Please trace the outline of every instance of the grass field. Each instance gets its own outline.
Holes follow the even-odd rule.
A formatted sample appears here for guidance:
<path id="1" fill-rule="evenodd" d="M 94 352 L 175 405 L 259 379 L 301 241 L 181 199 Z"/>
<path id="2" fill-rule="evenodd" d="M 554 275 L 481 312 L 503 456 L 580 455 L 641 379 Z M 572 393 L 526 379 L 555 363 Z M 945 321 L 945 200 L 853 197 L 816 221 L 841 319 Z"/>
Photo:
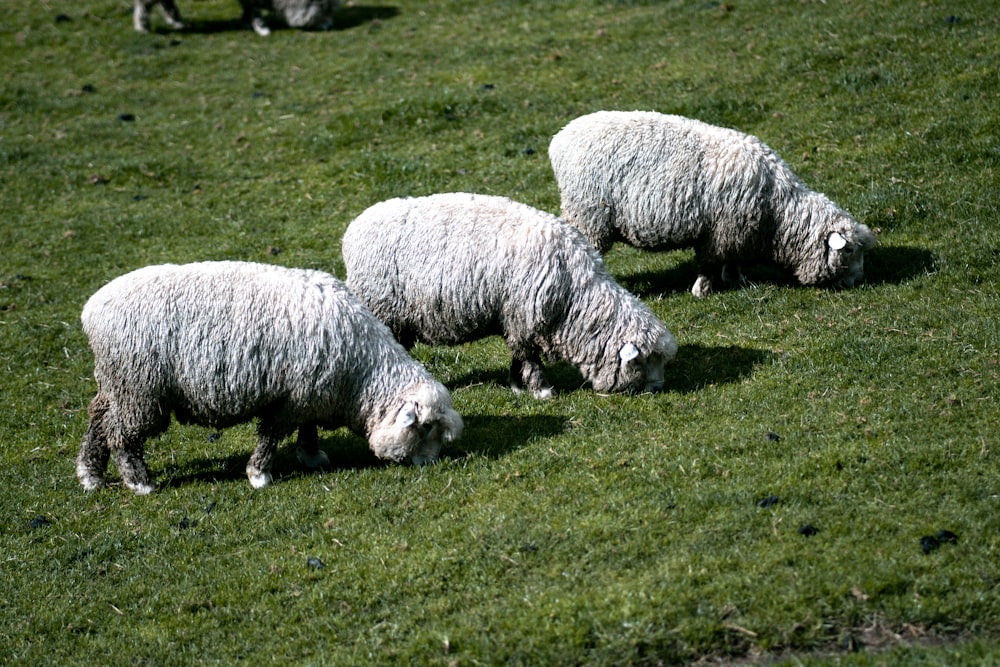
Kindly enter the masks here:
<path id="1" fill-rule="evenodd" d="M 177 0 L 189 27 L 174 33 L 154 14 L 152 34 L 133 32 L 129 0 L 6 3 L 0 33 L 0 503 L 0 662 L 12 664 L 218 664 L 645 665 L 691 663 L 1000 665 L 1000 406 L 1000 295 L 1000 15 L 984 2 L 731 1 L 358 2 L 340 9 L 332 32 L 277 30 L 265 39 L 242 27 L 234 0 Z M 693 299 L 694 254 L 612 249 L 605 261 L 619 281 L 649 304 L 677 336 L 680 349 L 662 394 L 596 395 L 569 366 L 554 367 L 558 396 L 540 402 L 504 388 L 509 353 L 498 338 L 446 349 L 417 345 L 413 354 L 450 388 L 467 430 L 434 467 L 381 465 L 361 439 L 343 430 L 320 433 L 334 468 L 318 473 L 301 470 L 288 447 L 279 454 L 274 485 L 254 492 L 242 471 L 255 440 L 252 424 L 223 431 L 176 425 L 146 448 L 159 490 L 137 498 L 119 484 L 87 495 L 76 482 L 73 465 L 96 384 L 78 315 L 88 296 L 113 277 L 147 264 L 234 258 L 343 273 L 339 239 L 350 219 L 382 198 L 461 190 L 503 195 L 558 213 L 559 198 L 546 153 L 549 140 L 569 119 L 599 109 L 654 109 L 755 133 L 780 153 L 802 178 L 879 232 L 880 245 L 866 258 L 867 283 L 847 292 L 797 287 L 760 270 L 751 288 Z M 921 538 L 940 535 L 936 549 L 923 550 Z"/>

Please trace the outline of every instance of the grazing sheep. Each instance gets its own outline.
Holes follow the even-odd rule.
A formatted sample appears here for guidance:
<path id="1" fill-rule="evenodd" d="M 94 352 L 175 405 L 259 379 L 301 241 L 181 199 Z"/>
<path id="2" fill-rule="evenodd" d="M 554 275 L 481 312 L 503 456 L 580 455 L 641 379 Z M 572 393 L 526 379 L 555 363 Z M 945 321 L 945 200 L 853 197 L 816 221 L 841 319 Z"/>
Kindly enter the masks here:
<path id="1" fill-rule="evenodd" d="M 407 348 L 417 340 L 432 344 L 456 344 L 495 334 L 503 335 L 513 355 L 509 378 L 515 391 L 525 388 L 538 398 L 550 397 L 553 389 L 544 376 L 541 357 L 567 361 L 576 366 L 597 391 L 656 390 L 662 386 L 664 364 L 676 354 L 676 341 L 661 321 L 643 304 L 616 283 L 607 272 L 600 257 L 581 233 L 556 217 L 502 197 L 455 193 L 416 198 L 394 199 L 371 206 L 349 225 L 342 244 L 349 288 L 385 322 Z"/>
<path id="2" fill-rule="evenodd" d="M 289 27 L 306 29 L 327 30 L 333 27 L 333 13 L 339 4 L 339 0 L 239 0 L 243 10 L 243 20 L 251 25 L 254 31 L 261 36 L 266 36 L 270 34 L 270 30 L 261 15 L 261 11 L 268 11 L 279 16 Z"/>
<path id="3" fill-rule="evenodd" d="M 153 6 L 159 6 L 164 17 L 169 26 L 175 29 L 183 29 L 184 27 L 180 14 L 173 0 L 135 0 L 134 4 L 133 21 L 135 30 L 141 32 L 149 32 L 149 12 Z"/>
<path id="4" fill-rule="evenodd" d="M 89 407 L 90 423 L 77 460 L 77 475 L 86 490 L 102 487 L 109 458 L 112 454 L 125 484 L 139 495 L 154 490 L 143 456 L 143 442 L 167 429 L 172 411 L 180 422 L 224 427 L 258 418 L 259 441 L 247 465 L 248 478 L 256 489 L 271 482 L 270 469 L 277 444 L 299 427 L 299 459 L 313 468 L 329 461 L 316 442 L 316 424 L 332 428 L 345 425 L 366 438 L 377 457 L 398 461 L 409 458 L 418 463 L 434 460 L 443 444 L 460 436 L 463 421 L 453 409 L 450 394 L 392 338 L 391 332 L 354 298 L 339 280 L 321 272 L 239 262 L 207 262 L 194 264 L 150 266 L 119 277 L 98 290 L 85 304 L 81 319 L 94 354 L 98 392 Z"/>
<path id="5" fill-rule="evenodd" d="M 863 277 L 863 253 L 876 243 L 871 231 L 820 193 L 810 190 L 769 147 L 753 136 L 682 117 L 648 112 L 602 111 L 575 119 L 552 138 L 549 154 L 562 197 L 562 217 L 582 230 L 599 251 L 606 252 L 617 239 L 641 248 L 666 250 L 694 246 L 699 274 L 691 293 L 700 297 L 710 293 L 718 276 L 727 287 L 740 282 L 739 262 L 769 262 L 789 271 L 803 284 L 848 287 Z"/>

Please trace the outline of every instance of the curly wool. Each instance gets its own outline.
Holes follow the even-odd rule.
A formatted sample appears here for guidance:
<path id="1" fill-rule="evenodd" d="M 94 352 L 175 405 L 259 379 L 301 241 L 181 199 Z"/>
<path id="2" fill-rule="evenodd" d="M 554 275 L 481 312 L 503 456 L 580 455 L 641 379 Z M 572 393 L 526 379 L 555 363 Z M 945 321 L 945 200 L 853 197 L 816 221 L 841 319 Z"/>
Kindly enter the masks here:
<path id="1" fill-rule="evenodd" d="M 699 297 L 711 291 L 713 278 L 722 272 L 724 280 L 739 273 L 739 262 L 768 262 L 789 270 L 802 284 L 850 286 L 863 276 L 863 251 L 874 246 L 875 239 L 869 229 L 827 198 L 804 185 L 772 149 L 753 136 L 690 119 L 651 112 L 602 111 L 575 119 L 552 138 L 548 153 L 562 194 L 562 217 L 583 231 L 598 250 L 605 253 L 617 239 L 641 248 L 664 250 L 694 246 L 699 266 L 699 278 L 692 291 Z"/>
<path id="2" fill-rule="evenodd" d="M 372 206 L 349 225 L 342 243 L 348 286 L 407 346 L 418 340 L 431 344 L 456 344 L 492 335 L 502 335 L 513 353 L 512 380 L 516 388 L 523 384 L 536 395 L 545 396 L 552 392 L 541 374 L 541 356 L 575 364 L 596 389 L 620 391 L 662 383 L 662 364 L 674 356 L 677 347 L 667 328 L 643 304 L 616 283 L 607 272 L 600 257 L 578 231 L 556 217 L 502 197 L 456 193 L 416 198 L 392 199 Z M 631 343 L 639 356 L 634 363 L 622 363 L 622 349 Z"/>
<path id="3" fill-rule="evenodd" d="M 378 456 L 399 460 L 435 445 L 388 433 L 402 403 L 414 401 L 420 422 L 457 419 L 455 438 L 462 427 L 446 390 L 392 338 L 391 332 L 354 298 L 338 279 L 320 272 L 238 262 L 207 262 L 195 264 L 149 266 L 113 280 L 94 294 L 84 307 L 81 319 L 95 356 L 95 376 L 99 390 L 91 412 L 109 413 L 110 425 L 98 424 L 97 444 L 112 448 L 137 449 L 140 460 L 142 440 L 166 429 L 171 411 L 182 421 L 224 428 L 259 416 L 261 436 L 274 441 L 291 434 L 298 425 L 317 423 L 332 427 L 344 425 L 367 437 Z M 100 458 L 80 470 L 85 486 L 101 483 Z M 118 465 L 143 466 L 133 458 Z M 80 456 L 83 461 L 90 440 L 86 439 Z"/>

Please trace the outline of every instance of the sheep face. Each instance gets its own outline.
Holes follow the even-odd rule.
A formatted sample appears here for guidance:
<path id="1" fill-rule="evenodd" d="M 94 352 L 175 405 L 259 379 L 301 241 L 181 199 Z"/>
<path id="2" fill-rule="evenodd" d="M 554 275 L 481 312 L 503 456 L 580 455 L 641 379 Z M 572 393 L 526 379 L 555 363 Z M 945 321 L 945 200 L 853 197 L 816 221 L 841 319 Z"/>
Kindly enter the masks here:
<path id="1" fill-rule="evenodd" d="M 590 377 L 594 390 L 604 392 L 651 392 L 661 390 L 664 382 L 664 365 L 675 356 L 677 349 L 676 341 L 669 332 L 663 332 L 651 347 L 647 346 L 645 352 L 634 342 L 627 343 L 614 352 L 613 357 L 604 360 L 601 371 Z"/>
<path id="2" fill-rule="evenodd" d="M 424 384 L 406 392 L 396 406 L 388 411 L 382 421 L 375 426 L 369 435 L 369 445 L 378 458 L 398 461 L 408 460 L 417 465 L 435 462 L 443 443 L 456 440 L 461 434 L 463 426 L 462 419 L 452 407 L 450 398 L 446 391 Z"/>
<path id="3" fill-rule="evenodd" d="M 837 288 L 849 288 L 864 278 L 864 252 L 875 246 L 876 240 L 874 235 L 867 226 L 856 222 L 850 217 L 843 217 L 836 220 L 830 225 L 820 230 L 816 243 L 818 253 L 823 254 L 815 275 L 799 277 L 802 284 L 827 285 Z"/>

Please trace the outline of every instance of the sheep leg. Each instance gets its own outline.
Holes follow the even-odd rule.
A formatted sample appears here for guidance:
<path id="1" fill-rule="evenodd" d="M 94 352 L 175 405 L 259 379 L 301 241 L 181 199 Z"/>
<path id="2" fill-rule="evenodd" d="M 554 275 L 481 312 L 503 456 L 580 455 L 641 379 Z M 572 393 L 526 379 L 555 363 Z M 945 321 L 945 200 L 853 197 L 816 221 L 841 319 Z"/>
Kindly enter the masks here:
<path id="1" fill-rule="evenodd" d="M 536 354 L 524 356 L 515 353 L 511 364 L 509 377 L 512 390 L 518 393 L 526 388 L 535 398 L 543 399 L 553 396 L 553 388 L 546 378 L 540 356 Z"/>
<path id="2" fill-rule="evenodd" d="M 134 30 L 141 32 L 149 32 L 149 11 L 148 0 L 135 0 L 134 7 L 133 18 Z"/>
<path id="3" fill-rule="evenodd" d="M 87 431 L 83 439 L 76 463 L 76 473 L 81 484 L 86 491 L 92 491 L 105 485 L 105 474 L 110 457 L 106 428 L 106 421 L 109 404 L 106 396 L 99 392 L 91 402 L 89 408 L 90 423 Z"/>
<path id="4" fill-rule="evenodd" d="M 745 283 L 745 279 L 738 264 L 734 262 L 728 262 L 723 265 L 721 271 L 721 280 L 724 288 L 733 289 L 740 287 Z"/>
<path id="5" fill-rule="evenodd" d="M 269 36 L 270 30 L 258 10 L 252 6 L 245 6 L 242 18 L 242 21 L 247 24 L 260 36 Z"/>
<path id="6" fill-rule="evenodd" d="M 146 438 L 144 435 L 128 435 L 120 434 L 116 438 L 120 440 L 120 446 L 112 446 L 111 450 L 114 456 L 115 462 L 124 483 L 128 488 L 138 495 L 149 495 L 154 489 L 149 470 L 144 460 L 143 444 Z"/>
<path id="7" fill-rule="evenodd" d="M 319 449 L 317 427 L 316 423 L 311 422 L 299 425 L 297 440 L 297 446 L 296 455 L 300 463 L 311 469 L 315 469 L 327 466 L 331 463 L 326 453 Z"/>
<path id="8" fill-rule="evenodd" d="M 184 25 L 178 9 L 173 0 L 160 0 L 159 4 L 164 18 L 170 27 L 177 29 L 183 29 Z"/>
<path id="9" fill-rule="evenodd" d="M 277 447 L 283 437 L 288 434 L 288 428 L 283 428 L 273 421 L 262 419 L 258 426 L 258 443 L 249 460 L 246 469 L 246 473 L 253 488 L 262 488 L 270 484 L 273 478 L 271 472 L 272 465 Z"/>

